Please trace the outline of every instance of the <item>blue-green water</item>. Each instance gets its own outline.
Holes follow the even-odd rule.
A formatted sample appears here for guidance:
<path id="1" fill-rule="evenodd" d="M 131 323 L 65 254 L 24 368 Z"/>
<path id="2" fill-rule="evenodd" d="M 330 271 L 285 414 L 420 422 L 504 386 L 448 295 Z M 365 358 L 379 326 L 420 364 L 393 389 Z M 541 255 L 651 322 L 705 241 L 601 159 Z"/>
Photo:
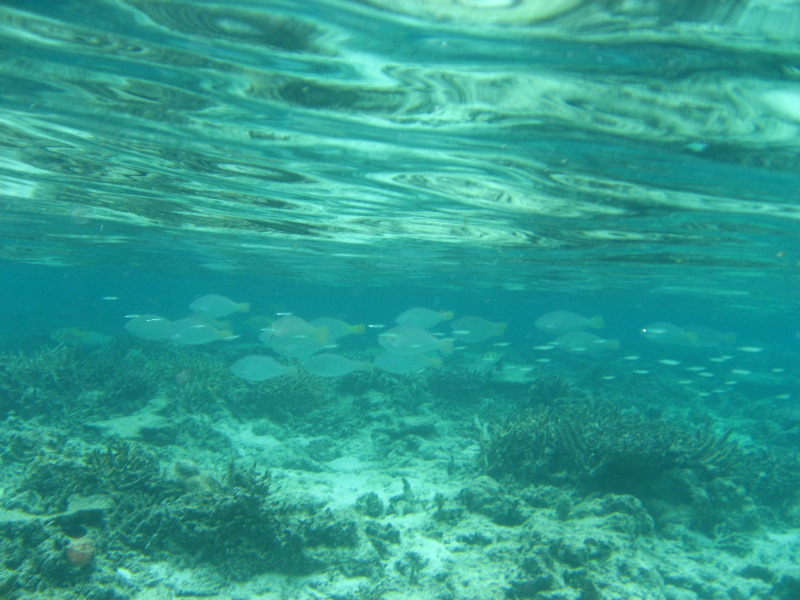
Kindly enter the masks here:
<path id="1" fill-rule="evenodd" d="M 88 444 L 102 444 L 60 400 L 36 400 L 28 415 L 23 398 L 52 384 L 29 375 L 67 351 L 80 370 L 127 369 L 142 355 L 156 385 L 131 402 L 119 400 L 104 417 L 139 413 L 156 394 L 184 398 L 173 380 L 181 373 L 208 389 L 230 388 L 217 398 L 231 419 L 288 419 L 287 430 L 353 441 L 394 410 L 472 424 L 472 416 L 494 427 L 539 406 L 523 390 L 555 373 L 590 397 L 635 404 L 644 414 L 686 419 L 687 428 L 711 417 L 718 433 L 732 427 L 737 444 L 793 460 L 798 440 L 800 241 L 800 5 L 790 0 L 709 1 L 583 0 L 218 0 L 7 0 L 0 4 L 0 343 L 5 359 L 2 404 L 8 440 L 19 434 L 15 414 L 50 428 L 66 413 L 64 431 Z M 326 349 L 371 365 L 396 316 L 414 305 L 508 323 L 505 334 L 442 356 L 442 367 L 384 382 L 376 367 L 330 384 L 342 400 L 357 403 L 380 392 L 391 408 L 396 394 L 419 394 L 419 404 L 365 412 L 348 435 L 321 427 L 332 416 L 242 408 L 241 399 L 262 389 L 236 380 L 225 368 L 253 351 L 296 365 L 297 357 L 280 357 L 260 342 L 250 316 L 330 316 L 375 327 Z M 124 328 L 131 315 L 156 314 L 173 321 L 188 315 L 190 302 L 210 292 L 250 303 L 252 311 L 212 325 L 234 335 L 198 346 L 138 339 Z M 537 318 L 556 309 L 603 316 L 602 340 L 618 340 L 620 348 L 566 350 L 534 324 Z M 108 551 L 88 581 L 55 574 L 34 585 L 14 560 L 0 574 L 0 591 L 14 570 L 19 593 L 101 583 L 100 574 L 117 570 L 124 543 L 100 530 Z M 759 526 L 722 519 L 736 533 L 797 530 L 797 499 L 786 495 L 786 506 L 763 508 L 760 495 L 733 477 L 759 505 Z M 725 341 L 654 343 L 640 331 L 653 321 L 713 329 Z M 740 597 L 793 599 L 800 574 L 776 568 L 761 589 L 738 587 Z M 403 563 L 390 574 L 359 576 L 388 582 L 385 598 L 418 597 L 392 591 L 397 573 L 419 587 L 419 597 L 439 597 Z M 640 498 L 655 516 L 658 539 L 677 540 L 672 521 L 651 504 L 650 488 Z M 160 445 L 137 439 L 166 465 L 194 441 Z M 498 579 L 497 597 L 547 597 L 544 592 Z M 718 598 L 687 585 L 683 595 L 655 586 L 648 598 Z M 220 472 L 228 457 L 252 458 L 234 441 L 219 456 L 202 458 Z M 31 508 L 22 475 L 4 509 Z M 297 463 L 254 459 L 262 467 L 290 473 Z M 198 378 L 199 364 L 220 366 L 216 381 Z M 436 393 L 436 377 L 451 377 L 452 397 Z M 441 447 L 485 444 L 442 435 Z M 176 412 L 160 412 L 176 422 L 192 411 L 178 401 Z M 481 475 L 480 461 L 464 459 L 463 474 Z M 326 597 L 367 598 L 363 595 L 325 588 Z M 680 587 L 678 566 L 661 586 Z M 481 400 L 470 393 L 476 373 L 484 390 Z M 95 347 L 82 331 L 110 337 Z M 609 599 L 628 592 L 603 582 Z M 105 394 L 76 381 L 75 392 Z M 387 550 L 386 565 L 408 555 Z M 718 542 L 722 534 L 687 526 Z M 385 473 L 402 472 L 386 457 Z M 769 562 L 752 549 L 751 564 Z M 451 598 L 474 597 L 451 589 Z M 452 335 L 444 323 L 434 332 Z"/>

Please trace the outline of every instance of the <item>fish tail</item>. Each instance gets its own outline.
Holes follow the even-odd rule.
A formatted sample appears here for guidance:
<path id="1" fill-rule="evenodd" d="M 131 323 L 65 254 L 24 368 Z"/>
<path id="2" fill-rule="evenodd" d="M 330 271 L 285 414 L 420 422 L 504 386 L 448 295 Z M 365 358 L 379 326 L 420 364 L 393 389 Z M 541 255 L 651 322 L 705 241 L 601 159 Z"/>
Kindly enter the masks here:
<path id="1" fill-rule="evenodd" d="M 454 349 L 453 344 L 454 340 L 451 338 L 445 338 L 440 341 L 439 349 L 441 353 L 447 355 L 452 353 Z"/>
<path id="2" fill-rule="evenodd" d="M 244 303 L 239 303 L 237 309 L 240 312 L 249 312 L 250 310 L 250 303 L 248 302 L 242 302 Z"/>
<path id="3" fill-rule="evenodd" d="M 602 315 L 598 315 L 591 318 L 589 322 L 589 326 L 596 329 L 600 329 L 604 327 L 604 318 Z"/>
<path id="4" fill-rule="evenodd" d="M 440 311 L 439 315 L 440 314 L 443 320 L 452 320 L 454 316 L 454 312 L 452 311 Z"/>
<path id="5" fill-rule="evenodd" d="M 507 323 L 505 322 L 500 322 L 495 324 L 495 329 L 494 334 L 497 336 L 502 336 L 505 332 L 507 327 Z"/>
<path id="6" fill-rule="evenodd" d="M 362 334 L 364 333 L 366 328 L 365 324 L 358 324 L 356 325 L 352 325 L 348 326 L 348 331 L 353 334 Z"/>

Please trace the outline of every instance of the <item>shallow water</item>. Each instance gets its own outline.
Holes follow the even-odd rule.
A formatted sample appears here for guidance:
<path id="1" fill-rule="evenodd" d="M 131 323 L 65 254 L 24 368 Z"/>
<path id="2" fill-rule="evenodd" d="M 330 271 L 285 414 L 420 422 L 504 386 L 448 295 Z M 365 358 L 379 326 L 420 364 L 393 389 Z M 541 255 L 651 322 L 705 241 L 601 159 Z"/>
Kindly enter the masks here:
<path id="1" fill-rule="evenodd" d="M 683 425 L 705 440 L 704 419 L 712 419 L 722 455 L 733 452 L 722 432 L 733 427 L 735 443 L 789 460 L 796 453 L 800 342 L 797 295 L 800 284 L 800 153 L 800 8 L 788 0 L 726 2 L 427 0 L 192 1 L 106 0 L 47 2 L 8 0 L 0 8 L 0 254 L 0 343 L 5 363 L 0 381 L 6 443 L 22 438 L 27 422 L 71 434 L 78 445 L 107 444 L 109 424 L 86 429 L 81 419 L 127 418 L 141 412 L 186 423 L 216 413 L 229 443 L 211 453 L 202 435 L 163 444 L 137 434 L 120 436 L 155 453 L 163 468 L 188 455 L 219 477 L 230 457 L 247 458 L 301 489 L 303 436 L 325 434 L 376 473 L 351 490 L 388 497 L 404 468 L 418 468 L 421 496 L 439 494 L 480 514 L 458 491 L 487 470 L 478 463 L 486 441 L 463 433 L 477 420 L 496 433 L 537 404 L 530 384 L 555 376 L 570 384 L 576 402 L 587 396 Z M 336 408 L 244 407 L 243 400 L 283 394 L 281 384 L 245 385 L 226 370 L 233 361 L 252 352 L 274 355 L 257 337 L 268 321 L 288 312 L 307 318 L 330 316 L 374 326 L 328 350 L 371 363 L 380 349 L 377 336 L 393 326 L 396 315 L 415 305 L 509 323 L 504 335 L 442 356 L 442 369 L 393 378 L 374 370 L 306 385 L 308 395 L 338 399 Z M 130 315 L 157 314 L 174 321 L 189 314 L 188 303 L 210 292 L 251 303 L 251 311 L 211 325 L 227 337 L 197 347 L 138 339 L 123 328 Z M 533 323 L 539 316 L 559 308 L 605 319 L 597 334 L 620 345 L 567 351 Z M 786 507 L 762 506 L 762 492 L 738 480 L 762 519 L 755 527 L 725 516 L 714 526 L 757 538 L 797 527 L 797 499 L 786 492 Z M 440 593 L 432 570 L 407 557 L 421 548 L 405 542 L 401 550 L 387 551 L 385 581 L 419 584 L 420 598 Z M 55 575 L 35 585 L 20 575 L 19 592 L 102 584 L 100 575 L 117 569 L 124 543 L 101 531 L 109 552 L 87 579 Z M 298 456 L 260 457 L 242 432 L 260 418 L 274 421 Z M 684 555 L 675 523 L 648 489 L 635 491 L 655 520 L 664 557 Z M 3 510 L 54 511 L 29 499 L 32 475 L 14 470 L 33 458 L 23 453 L 5 464 L 14 480 Z M 746 597 L 790 598 L 797 576 L 777 567 L 759 590 L 735 583 Z M 653 322 L 674 323 L 690 332 L 683 342 L 652 343 L 640 331 Z M 138 368 L 149 374 L 135 399 L 118 397 L 100 383 L 131 379 Z M 651 598 L 710 597 L 687 585 L 684 597 L 669 589 L 692 562 L 669 575 Z M 396 431 L 430 431 L 397 422 L 425 416 L 438 420 L 438 441 Z M 494 597 L 539 597 L 497 574 Z M 396 508 L 394 524 L 411 541 L 424 528 Z M 794 545 L 769 558 L 752 549 L 751 564 L 791 562 Z M 612 594 L 640 593 L 622 579 L 595 583 Z M 188 389 L 216 389 L 194 415 Z M 451 482 L 435 469 L 447 448 L 456 467 Z M 522 491 L 513 502 L 551 509 L 562 500 L 534 502 Z M 718 544 L 723 534 L 689 524 L 688 529 Z M 323 485 L 347 487 L 352 472 L 331 462 L 344 480 Z M 370 454 L 361 435 L 393 449 Z M 727 573 L 747 570 L 733 549 Z M 87 406 L 64 404 L 67 392 L 77 394 Z M 616 549 L 619 561 L 634 561 L 632 549 Z M 330 587 L 335 597 L 368 597 Z M 513 484 L 555 485 L 547 477 Z M 587 491 L 567 477 L 570 495 Z M 324 573 L 348 571 L 334 560 Z M 485 539 L 502 539 L 493 522 Z M 435 333 L 454 335 L 445 321 Z"/>

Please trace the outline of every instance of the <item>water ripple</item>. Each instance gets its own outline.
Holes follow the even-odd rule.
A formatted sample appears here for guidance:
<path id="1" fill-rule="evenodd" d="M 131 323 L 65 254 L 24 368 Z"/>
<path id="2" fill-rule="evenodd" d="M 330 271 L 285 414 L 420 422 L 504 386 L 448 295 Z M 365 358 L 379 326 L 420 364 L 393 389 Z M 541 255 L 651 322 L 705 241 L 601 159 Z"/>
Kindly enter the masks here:
<path id="1" fill-rule="evenodd" d="M 676 285 L 675 266 L 714 273 L 728 286 L 730 273 L 798 275 L 776 256 L 797 251 L 800 111 L 799 10 L 789 2 L 663 3 L 506 0 L 315 0 L 304 3 L 275 0 L 268 9 L 229 2 L 102 0 L 45 4 L 16 0 L 0 7 L 0 103 L 0 207 L 4 209 L 2 258 L 47 264 L 149 264 L 154 255 L 163 263 L 348 282 L 356 268 L 364 282 L 380 283 L 398 276 L 439 285 L 559 288 L 567 281 L 587 289 L 639 285 L 645 271 L 668 287 Z"/>

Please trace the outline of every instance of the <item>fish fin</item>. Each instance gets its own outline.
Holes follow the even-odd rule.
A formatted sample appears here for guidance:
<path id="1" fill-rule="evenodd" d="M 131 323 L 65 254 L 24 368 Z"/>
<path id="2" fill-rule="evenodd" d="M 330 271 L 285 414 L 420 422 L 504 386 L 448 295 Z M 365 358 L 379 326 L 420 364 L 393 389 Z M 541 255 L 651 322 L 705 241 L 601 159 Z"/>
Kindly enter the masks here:
<path id="1" fill-rule="evenodd" d="M 602 315 L 598 315 L 591 318 L 589 324 L 591 328 L 600 329 L 604 327 L 604 318 Z"/>
<path id="2" fill-rule="evenodd" d="M 248 302 L 242 302 L 244 303 L 239 303 L 238 306 L 237 310 L 240 312 L 249 312 L 250 310 L 250 303 Z"/>
<path id="3" fill-rule="evenodd" d="M 364 333 L 366 328 L 365 324 L 358 324 L 356 325 L 352 325 L 348 326 L 348 331 L 352 334 L 362 334 Z"/>
<path id="4" fill-rule="evenodd" d="M 452 320 L 454 316 L 454 312 L 452 311 L 440 311 L 439 313 L 441 316 L 443 320 Z"/>

